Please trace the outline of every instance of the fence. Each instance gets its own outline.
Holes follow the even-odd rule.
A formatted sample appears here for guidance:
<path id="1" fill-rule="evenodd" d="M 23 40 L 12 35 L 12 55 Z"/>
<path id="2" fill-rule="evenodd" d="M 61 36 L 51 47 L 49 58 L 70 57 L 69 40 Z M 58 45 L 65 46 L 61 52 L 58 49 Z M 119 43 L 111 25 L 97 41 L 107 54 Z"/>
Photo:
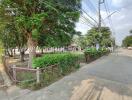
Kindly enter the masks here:
<path id="1" fill-rule="evenodd" d="M 9 66 L 11 65 L 8 65 L 7 59 L 6 61 L 7 58 L 3 56 L 2 59 L 2 61 L 5 67 L 6 72 L 12 81 L 15 83 L 23 82 L 28 81 L 36 81 L 36 83 L 39 83 L 40 82 L 41 74 L 45 73 L 46 72 L 51 72 L 52 76 L 53 75 L 53 71 L 56 71 L 56 68 L 58 71 L 58 64 L 53 65 L 45 67 L 46 68 L 38 68 L 36 69 L 24 67 L 16 67 L 15 65 Z M 19 75 L 22 76 L 22 73 L 25 73 L 23 74 L 28 76 L 28 78 L 27 79 L 23 79 L 22 77 L 19 77 Z M 29 78 L 31 79 L 28 79 Z"/>
<path id="2" fill-rule="evenodd" d="M 6 71 L 10 77 L 11 79 L 14 83 L 27 82 L 34 82 L 38 83 L 43 82 L 43 83 L 47 82 L 51 82 L 53 79 L 57 79 L 62 76 L 72 71 L 73 70 L 74 70 L 79 66 L 74 67 L 71 66 L 73 66 L 75 65 L 73 64 L 74 65 L 70 65 L 71 67 L 67 67 L 65 70 L 65 67 L 64 67 L 59 64 L 59 65 L 57 64 L 49 66 L 42 68 L 37 68 L 35 69 L 22 66 L 23 67 L 17 67 L 14 65 L 10 65 L 8 61 L 7 62 L 7 58 L 3 57 L 3 61 L 5 66 Z M 76 63 L 78 64 L 76 65 L 79 65 L 80 61 L 80 59 L 78 59 Z M 61 68 L 62 67 L 64 68 Z"/>
<path id="3" fill-rule="evenodd" d="M 20 82 L 28 81 L 32 81 L 36 80 L 36 83 L 40 83 L 40 79 L 41 77 L 40 76 L 41 74 L 46 72 L 48 70 L 49 72 L 50 70 L 53 75 L 53 71 L 56 67 L 57 69 L 57 63 L 56 65 L 52 65 L 45 68 L 40 68 L 38 67 L 37 69 L 27 68 L 20 67 L 12 66 L 10 70 L 10 75 L 12 78 L 12 79 L 15 83 Z M 22 73 L 23 71 L 25 75 L 25 73 L 32 75 L 29 77 L 32 79 L 19 79 L 16 77 L 20 76 L 16 73 L 20 73 L 22 77 Z"/>

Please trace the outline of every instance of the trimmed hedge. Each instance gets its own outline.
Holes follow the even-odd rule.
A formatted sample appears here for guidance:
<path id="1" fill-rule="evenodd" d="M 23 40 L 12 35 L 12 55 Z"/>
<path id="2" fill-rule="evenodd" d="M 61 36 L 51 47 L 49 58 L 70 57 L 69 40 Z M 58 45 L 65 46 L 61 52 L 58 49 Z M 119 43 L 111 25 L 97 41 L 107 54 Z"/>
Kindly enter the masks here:
<path id="1" fill-rule="evenodd" d="M 86 48 L 84 51 L 85 56 L 86 60 L 87 61 L 91 60 L 96 59 L 110 52 L 109 51 L 107 48 L 101 48 L 98 50 L 95 49 L 97 48 Z"/>
<path id="2" fill-rule="evenodd" d="M 60 53 L 56 54 L 46 54 L 43 56 L 38 58 L 34 58 L 33 63 L 33 68 L 38 68 L 36 67 L 43 68 L 47 67 L 51 65 L 58 64 L 59 68 L 61 73 L 65 73 L 65 72 L 69 71 L 74 68 L 75 69 L 79 68 L 79 64 L 78 63 L 80 55 L 81 54 L 66 53 Z"/>

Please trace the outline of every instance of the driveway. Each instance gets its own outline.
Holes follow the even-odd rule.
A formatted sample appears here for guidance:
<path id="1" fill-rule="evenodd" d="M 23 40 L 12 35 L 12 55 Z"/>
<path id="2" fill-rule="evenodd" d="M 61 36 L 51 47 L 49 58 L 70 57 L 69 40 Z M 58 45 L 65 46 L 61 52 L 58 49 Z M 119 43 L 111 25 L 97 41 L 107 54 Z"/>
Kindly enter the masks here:
<path id="1" fill-rule="evenodd" d="M 132 51 L 123 49 L 118 49 L 113 53 L 108 56 L 105 56 L 91 63 L 86 65 L 76 72 L 71 74 L 72 75 L 67 76 L 62 79 L 43 89 L 37 91 L 31 92 L 25 95 L 20 96 L 14 99 L 9 99 L 12 100 L 132 100 Z"/>

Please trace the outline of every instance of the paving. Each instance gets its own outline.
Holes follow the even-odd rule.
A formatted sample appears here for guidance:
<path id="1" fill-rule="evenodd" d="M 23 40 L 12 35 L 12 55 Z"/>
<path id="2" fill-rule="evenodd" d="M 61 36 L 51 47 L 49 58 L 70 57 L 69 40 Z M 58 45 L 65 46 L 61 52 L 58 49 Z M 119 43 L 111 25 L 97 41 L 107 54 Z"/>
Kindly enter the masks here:
<path id="1" fill-rule="evenodd" d="M 2 76 L 0 72 L 0 86 L 4 85 L 4 81 Z"/>
<path id="2" fill-rule="evenodd" d="M 10 79 L 6 73 L 2 64 L 0 64 L 0 100 L 15 100 L 16 98 L 21 97 L 31 92 L 31 91 L 26 89 L 22 89 L 14 85 L 12 85 L 12 83 Z"/>
<path id="3" fill-rule="evenodd" d="M 14 98 L 12 98 L 13 96 L 8 94 L 12 92 L 7 91 L 6 95 L 5 92 L 0 93 L 0 98 L 3 97 L 3 99 L 0 99 L 1 100 L 132 100 L 132 51 L 123 49 L 118 49 L 117 51 L 113 53 L 108 56 L 105 56 L 91 63 L 86 65 L 78 70 L 78 71 L 71 74 L 58 81 L 47 87 L 37 91 L 28 92 L 24 94 L 19 95 Z M 16 95 L 15 93 L 12 95 Z"/>

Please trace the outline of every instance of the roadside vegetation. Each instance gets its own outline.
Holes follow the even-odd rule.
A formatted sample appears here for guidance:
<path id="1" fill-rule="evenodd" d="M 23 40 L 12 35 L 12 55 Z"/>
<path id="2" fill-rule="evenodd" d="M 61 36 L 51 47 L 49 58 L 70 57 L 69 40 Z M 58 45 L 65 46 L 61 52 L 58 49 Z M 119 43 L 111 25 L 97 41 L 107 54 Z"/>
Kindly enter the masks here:
<path id="1" fill-rule="evenodd" d="M 112 34 L 109 28 L 110 27 L 101 27 L 100 33 L 98 27 L 94 27 L 89 30 L 88 31 L 86 35 L 81 35 L 83 36 L 76 37 L 73 39 L 75 43 L 77 43 L 80 47 L 84 49 L 88 47 L 96 47 L 97 42 L 100 46 L 101 47 L 108 48 L 106 47 L 111 47 L 115 46 L 115 40 L 113 36 L 112 38 Z"/>
<path id="2" fill-rule="evenodd" d="M 106 55 L 111 51 L 109 49 L 105 48 L 99 48 L 98 50 L 95 48 L 86 48 L 84 51 L 86 62 L 89 62 L 98 58 L 102 56 Z"/>
<path id="3" fill-rule="evenodd" d="M 59 53 L 49 54 L 45 54 L 41 57 L 34 58 L 33 62 L 33 66 L 31 67 L 35 68 L 39 68 L 38 67 L 42 69 L 40 75 L 40 83 L 36 83 L 36 81 L 34 80 L 22 82 L 19 84 L 18 85 L 23 88 L 28 88 L 34 90 L 38 89 L 42 87 L 44 87 L 48 85 L 65 76 L 66 75 L 70 74 L 70 73 L 75 71 L 80 68 L 80 63 L 82 60 L 82 59 L 84 60 L 83 54 L 71 53 L 68 52 L 64 53 Z M 25 79 L 29 80 L 30 79 L 34 79 L 34 73 L 29 73 L 27 74 L 22 73 L 22 74 L 18 73 L 19 80 L 21 77 L 21 79 Z M 21 75 L 23 74 L 23 76 Z M 51 67 L 52 66 L 54 67 Z"/>
<path id="4" fill-rule="evenodd" d="M 132 47 L 132 35 L 128 36 L 123 40 L 123 42 L 122 46 L 127 47 Z"/>

